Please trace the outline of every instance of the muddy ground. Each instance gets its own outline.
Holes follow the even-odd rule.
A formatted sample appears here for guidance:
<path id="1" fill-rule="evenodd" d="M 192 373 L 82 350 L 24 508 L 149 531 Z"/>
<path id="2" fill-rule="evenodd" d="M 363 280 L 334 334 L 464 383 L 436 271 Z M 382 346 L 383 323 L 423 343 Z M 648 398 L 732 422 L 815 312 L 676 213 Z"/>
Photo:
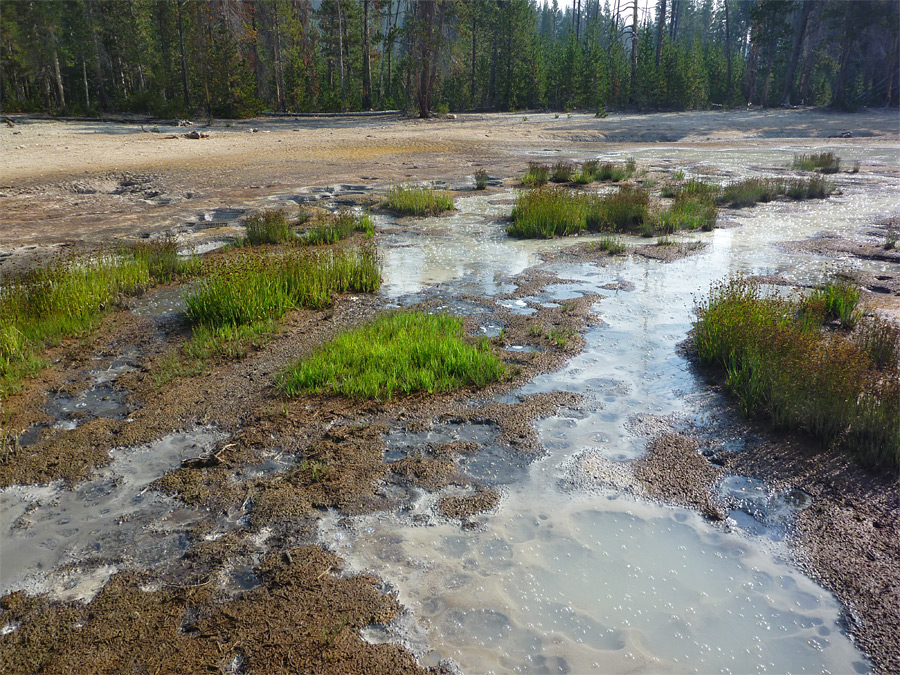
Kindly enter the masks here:
<path id="1" fill-rule="evenodd" d="M 502 394 L 577 354 L 596 298 L 584 298 L 523 317 L 486 298 L 470 298 L 506 328 L 491 344 L 508 366 L 509 378 L 485 391 L 366 404 L 323 398 L 280 399 L 272 378 L 281 367 L 345 328 L 357 325 L 384 309 L 379 297 L 340 298 L 329 310 L 292 312 L 266 346 L 237 361 L 212 361 L 200 371 L 159 379 L 189 335 L 179 319 L 138 316 L 125 307 L 107 316 L 98 334 L 87 341 L 69 341 L 48 354 L 53 364 L 2 404 L 5 429 L 35 430 L 27 446 L 0 461 L 0 486 L 43 483 L 61 478 L 76 485 L 109 460 L 109 449 L 148 443 L 174 430 L 212 424 L 228 437 L 158 479 L 152 486 L 210 514 L 191 526 L 183 553 L 148 570 L 130 569 L 127 561 L 101 557 L 85 565 L 117 564 L 120 570 L 89 604 L 12 593 L 0 602 L 0 649 L 3 672 L 220 670 L 228 672 L 413 672 L 422 670 L 409 653 L 394 645 L 372 645 L 360 639 L 360 628 L 389 621 L 402 609 L 376 578 L 344 576 L 338 559 L 310 543 L 320 509 L 333 506 L 347 515 L 401 507 L 418 490 L 435 491 L 454 484 L 465 494 L 442 499 L 435 508 L 464 527 L 490 527 L 483 518 L 499 501 L 497 489 L 461 474 L 455 459 L 480 448 L 468 442 L 427 445 L 400 461 L 386 460 L 385 431 L 398 428 L 413 432 L 469 421 L 494 425 L 504 443 L 526 457 L 541 452 L 532 421 L 563 407 L 578 407 L 577 397 L 560 394 L 508 400 Z M 477 167 L 508 183 L 523 170 L 529 151 L 594 154 L 658 142 L 694 147 L 882 144 L 897 146 L 897 114 L 878 110 L 847 116 L 818 110 L 751 111 L 593 117 L 585 114 L 463 115 L 458 119 L 414 120 L 391 118 L 215 122 L 198 141 L 177 136 L 186 130 L 135 124 L 40 121 L 14 117 L 15 127 L 1 129 L 0 269 L 11 269 L 44 252 L 102 244 L 170 230 L 208 210 L 271 205 L 270 197 L 316 185 L 364 186 L 377 192 L 398 181 L 444 180 L 451 187 L 464 187 Z M 799 515 L 794 536 L 799 559 L 845 603 L 848 628 L 884 673 L 900 671 L 900 518 L 900 494 L 896 480 L 797 440 L 762 435 L 770 440 L 736 456 L 720 451 L 722 437 L 742 432 L 733 428 L 695 431 L 650 425 L 650 453 L 632 467 L 629 482 L 643 496 L 696 508 L 715 521 L 724 514 L 710 487 L 723 471 L 753 476 L 811 494 L 816 504 Z M 127 417 L 82 420 L 74 430 L 53 429 L 44 407 L 48 392 L 76 394 L 94 385 L 87 373 L 125 356 L 132 367 L 114 382 L 126 394 Z M 841 256 L 890 255 L 876 245 L 810 240 L 792 246 Z M 866 281 L 887 313 L 900 308 L 900 273 Z M 509 280 L 517 288 L 509 297 L 525 297 L 558 279 L 534 270 Z M 698 251 L 689 241 L 633 252 L 666 262 Z M 237 563 L 252 569 L 257 582 L 247 591 L 228 582 Z M 553 255 L 602 263 L 606 254 L 581 245 Z M 253 472 L 275 453 L 284 460 L 285 471 Z M 546 337 L 550 327 L 570 336 L 563 345 Z M 238 523 L 222 535 L 216 518 Z M 368 199 L 369 191 L 346 190 L 356 199 Z M 470 316 L 466 328 L 475 334 L 477 316 Z M 535 351 L 509 351 L 509 345 L 528 346 Z"/>

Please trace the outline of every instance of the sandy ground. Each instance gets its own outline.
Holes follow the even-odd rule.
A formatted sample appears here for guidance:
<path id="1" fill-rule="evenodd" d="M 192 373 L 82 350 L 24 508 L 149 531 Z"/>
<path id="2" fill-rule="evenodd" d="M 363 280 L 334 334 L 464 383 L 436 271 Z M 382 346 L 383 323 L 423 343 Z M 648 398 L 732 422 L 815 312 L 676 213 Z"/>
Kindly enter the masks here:
<path id="1" fill-rule="evenodd" d="M 194 127 L 209 137 L 192 141 L 181 136 L 195 128 L 136 124 L 52 121 L 13 116 L 15 127 L 0 127 L 0 215 L 0 257 L 30 246 L 102 242 L 166 229 L 201 211 L 257 203 L 268 196 L 312 185 L 361 184 L 382 188 L 396 182 L 443 180 L 457 184 L 471 182 L 474 171 L 482 167 L 495 177 L 508 178 L 520 173 L 531 153 L 550 152 L 586 156 L 662 143 L 688 147 L 741 146 L 782 147 L 794 138 L 807 145 L 897 144 L 900 133 L 896 111 L 876 110 L 850 115 L 816 109 L 673 113 L 650 115 L 614 114 L 603 120 L 588 114 L 464 114 L 455 119 L 418 120 L 398 117 L 350 118 L 255 119 L 236 122 L 215 122 L 209 127 Z"/>

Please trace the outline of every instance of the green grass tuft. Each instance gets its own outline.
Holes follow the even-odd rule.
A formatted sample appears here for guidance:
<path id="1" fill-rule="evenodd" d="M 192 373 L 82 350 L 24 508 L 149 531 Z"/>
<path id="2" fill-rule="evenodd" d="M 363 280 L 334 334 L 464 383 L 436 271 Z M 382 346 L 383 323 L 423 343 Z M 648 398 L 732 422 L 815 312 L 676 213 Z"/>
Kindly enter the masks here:
<path id="1" fill-rule="evenodd" d="M 792 168 L 796 170 L 813 171 L 817 171 L 824 174 L 831 174 L 840 172 L 841 159 L 829 151 L 820 153 L 804 154 L 795 154 L 793 159 Z"/>
<path id="2" fill-rule="evenodd" d="M 147 255 L 99 253 L 89 258 L 60 260 L 21 276 L 7 276 L 0 280 L 0 397 L 17 390 L 23 378 L 34 374 L 47 365 L 40 353 L 46 348 L 57 344 L 64 338 L 86 335 L 97 327 L 102 316 L 123 297 L 140 293 L 152 284 Z"/>
<path id="3" fill-rule="evenodd" d="M 475 186 L 476 190 L 482 190 L 486 189 L 489 176 L 488 177 L 488 172 L 484 169 L 479 169 L 474 173 Z"/>
<path id="4" fill-rule="evenodd" d="M 448 193 L 439 191 L 426 187 L 419 187 L 408 185 L 399 185 L 391 188 L 381 206 L 386 209 L 401 215 L 411 215 L 422 216 L 437 215 L 454 208 L 452 199 Z"/>
<path id="5" fill-rule="evenodd" d="M 374 226 L 368 213 L 356 215 L 350 211 L 344 210 L 336 215 L 320 219 L 315 226 L 305 232 L 300 238 L 300 243 L 307 246 L 315 245 L 332 244 L 347 238 L 356 232 L 364 232 L 368 238 L 374 236 Z"/>
<path id="6" fill-rule="evenodd" d="M 727 386 L 745 414 L 764 413 L 779 427 L 802 430 L 827 443 L 839 445 L 865 460 L 886 464 L 900 470 L 900 375 L 893 360 L 886 359 L 879 365 L 864 343 L 869 339 L 823 329 L 820 323 L 807 319 L 808 301 L 763 296 L 758 285 L 741 278 L 734 278 L 713 287 L 708 299 L 696 307 L 697 319 L 694 325 L 694 343 L 703 362 L 717 365 L 725 370 Z M 883 343 L 887 338 L 874 338 Z"/>
<path id="7" fill-rule="evenodd" d="M 606 232 L 610 231 L 633 232 L 638 230 L 648 217 L 648 210 L 649 198 L 646 192 L 625 186 L 619 189 L 616 193 L 593 198 L 590 202 L 585 224 L 586 229 L 593 232 Z"/>
<path id="8" fill-rule="evenodd" d="M 273 209 L 254 214 L 245 219 L 246 234 L 242 243 L 251 245 L 276 244 L 283 243 L 293 240 L 296 236 L 283 209 Z"/>
<path id="9" fill-rule="evenodd" d="M 565 183 L 571 181 L 575 172 L 575 167 L 571 162 L 561 161 L 557 161 L 553 166 L 550 175 L 550 180 L 555 183 Z"/>
<path id="10" fill-rule="evenodd" d="M 701 229 L 707 231 L 714 229 L 718 212 L 718 207 L 713 199 L 707 196 L 689 196 L 688 193 L 682 192 L 677 195 L 672 205 L 654 213 L 651 219 L 654 226 L 663 233 L 670 234 L 680 230 L 694 230 Z"/>
<path id="11" fill-rule="evenodd" d="M 561 187 L 543 187 L 521 192 L 517 195 L 516 202 L 511 215 L 512 222 L 506 230 L 510 236 L 522 238 L 549 238 L 577 233 L 585 229 L 586 218 L 589 206 L 593 198 L 585 193 L 571 191 Z"/>
<path id="12" fill-rule="evenodd" d="M 399 395 L 408 395 L 418 392 L 449 392 L 465 386 L 482 387 L 503 377 L 505 373 L 504 365 L 489 351 L 487 340 L 477 345 L 468 344 L 464 339 L 461 319 L 446 315 L 431 315 L 418 312 L 397 312 L 383 315 L 366 326 L 339 336 L 313 355 L 296 363 L 277 378 L 277 386 L 287 396 L 297 396 L 304 393 L 338 395 L 359 400 L 369 399 L 387 400 Z"/>
<path id="13" fill-rule="evenodd" d="M 550 174 L 550 167 L 544 164 L 533 162 L 529 162 L 527 173 L 521 179 L 521 184 L 532 186 L 542 186 L 548 182 Z"/>
<path id="14" fill-rule="evenodd" d="M 596 243 L 596 248 L 601 251 L 606 251 L 612 255 L 623 254 L 626 250 L 626 246 L 617 238 L 607 235 L 600 239 L 600 241 Z"/>

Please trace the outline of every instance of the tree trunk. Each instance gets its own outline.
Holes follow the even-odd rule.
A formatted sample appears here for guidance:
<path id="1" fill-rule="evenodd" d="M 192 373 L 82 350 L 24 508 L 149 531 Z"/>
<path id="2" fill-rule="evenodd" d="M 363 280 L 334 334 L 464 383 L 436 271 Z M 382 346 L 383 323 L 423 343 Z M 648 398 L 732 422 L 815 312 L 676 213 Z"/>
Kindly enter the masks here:
<path id="1" fill-rule="evenodd" d="M 177 22 L 179 37 L 179 42 L 181 69 L 181 74 L 183 93 L 183 97 L 186 108 L 191 108 L 191 103 L 188 82 L 184 42 L 183 19 L 183 2 L 178 2 L 177 6 Z"/>
<path id="2" fill-rule="evenodd" d="M 476 24 L 477 14 L 477 6 L 473 5 L 472 10 L 472 41 L 471 64 L 471 78 L 470 91 L 471 103 L 474 109 L 476 103 L 476 93 L 475 89 L 476 75 L 476 34 L 477 28 Z"/>
<path id="3" fill-rule="evenodd" d="M 661 53 L 663 41 L 666 12 L 667 5 L 666 0 L 660 0 L 659 10 L 657 17 L 657 35 L 656 58 L 655 60 L 656 68 L 659 69 L 661 60 Z"/>
<path id="4" fill-rule="evenodd" d="M 93 4 L 90 0 L 85 6 L 88 13 L 88 22 L 91 27 L 92 41 L 94 53 L 94 64 L 99 107 L 104 111 L 108 110 L 109 106 L 102 75 L 100 42 L 97 28 L 94 20 L 93 11 Z"/>
<path id="5" fill-rule="evenodd" d="M 273 4 L 273 23 L 274 27 L 273 58 L 274 76 L 275 80 L 277 109 L 282 112 L 285 110 L 285 97 L 283 77 L 283 67 L 281 57 L 281 39 L 279 15 L 277 0 Z"/>
<path id="6" fill-rule="evenodd" d="M 638 0 L 634 0 L 633 9 L 633 13 L 631 55 L 630 97 L 631 101 L 636 103 L 637 99 L 637 71 L 638 49 Z"/>
<path id="7" fill-rule="evenodd" d="M 673 43 L 677 38 L 679 4 L 679 0 L 672 0 L 671 4 L 670 33 L 670 39 Z"/>
<path id="8" fill-rule="evenodd" d="M 57 101 L 57 108 L 65 108 L 66 104 L 64 90 L 59 61 L 55 35 L 52 27 L 50 30 L 50 41 L 51 45 L 54 79 Z"/>
<path id="9" fill-rule="evenodd" d="M 729 0 L 724 0 L 725 32 L 725 46 L 727 70 L 727 77 L 725 91 L 725 104 L 727 105 L 731 102 L 732 80 L 732 55 L 730 33 Z"/>
<path id="10" fill-rule="evenodd" d="M 850 58 L 856 37 L 856 31 L 852 16 L 857 9 L 855 0 L 850 0 L 847 4 L 845 19 L 844 33 L 841 45 L 840 66 L 832 101 L 832 105 L 843 107 L 848 105 L 847 92 Z"/>
<path id="11" fill-rule="evenodd" d="M 419 78 L 417 96 L 419 118 L 427 118 L 430 110 L 431 96 L 431 81 L 433 50 L 432 35 L 434 28 L 434 0 L 418 0 L 416 6 L 417 27 L 419 42 L 418 46 L 419 62 Z"/>
<path id="12" fill-rule="evenodd" d="M 341 0 L 337 0 L 338 20 L 338 42 L 339 64 L 339 70 L 341 97 L 341 104 L 343 110 L 345 107 L 345 80 L 343 54 L 343 25 L 341 5 Z"/>
<path id="13" fill-rule="evenodd" d="M 362 109 L 366 110 L 371 109 L 372 104 L 371 97 L 371 80 L 370 57 L 369 18 L 369 6 L 370 0 L 363 0 L 364 17 L 363 26 L 363 75 Z"/>
<path id="14" fill-rule="evenodd" d="M 798 63 L 801 55 L 809 17 L 813 6 L 813 2 L 803 2 L 798 16 L 794 41 L 791 57 L 789 62 L 784 84 L 782 95 L 781 105 L 788 108 L 791 104 L 791 93 Z"/>
<path id="15" fill-rule="evenodd" d="M 86 63 L 86 59 L 82 56 L 83 76 L 84 91 L 85 93 L 86 109 L 89 110 L 90 108 L 90 101 L 89 88 L 87 74 Z"/>

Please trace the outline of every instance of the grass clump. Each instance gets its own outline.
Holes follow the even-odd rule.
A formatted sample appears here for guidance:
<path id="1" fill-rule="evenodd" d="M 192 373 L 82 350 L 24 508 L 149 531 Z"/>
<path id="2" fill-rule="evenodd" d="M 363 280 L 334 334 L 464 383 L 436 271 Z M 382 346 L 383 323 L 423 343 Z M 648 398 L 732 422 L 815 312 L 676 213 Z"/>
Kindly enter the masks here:
<path id="1" fill-rule="evenodd" d="M 571 162 L 561 161 L 557 161 L 553 166 L 550 175 L 550 180 L 555 183 L 565 183 L 571 181 L 575 173 L 575 167 Z"/>
<path id="2" fill-rule="evenodd" d="M 318 224 L 303 234 L 300 238 L 300 243 L 307 246 L 328 244 L 332 244 L 349 237 L 356 232 L 363 232 L 368 237 L 374 236 L 374 226 L 368 213 L 357 215 L 348 210 L 344 210 L 336 215 L 321 219 Z"/>
<path id="3" fill-rule="evenodd" d="M 529 161 L 527 173 L 521 179 L 521 184 L 532 186 L 542 186 L 548 182 L 550 174 L 550 168 L 548 165 Z"/>
<path id="4" fill-rule="evenodd" d="M 648 210 L 649 198 L 646 192 L 624 186 L 616 193 L 592 199 L 586 219 L 585 226 L 589 231 L 596 232 L 612 231 L 631 232 L 638 230 L 648 217 Z"/>
<path id="5" fill-rule="evenodd" d="M 624 180 L 632 176 L 636 170 L 636 165 L 633 159 L 628 159 L 625 164 L 617 164 L 609 162 L 605 162 L 599 165 L 593 174 L 596 181 L 605 182 L 616 182 Z"/>
<path id="6" fill-rule="evenodd" d="M 511 215 L 512 223 L 506 228 L 509 235 L 521 238 L 548 238 L 579 233 L 584 229 L 589 206 L 593 198 L 583 192 L 573 192 L 561 187 L 542 187 L 519 193 Z"/>
<path id="7" fill-rule="evenodd" d="M 852 328 L 860 319 L 861 313 L 858 307 L 860 298 L 860 291 L 858 286 L 847 280 L 836 278 L 827 281 L 816 288 L 807 299 L 805 305 L 808 313 L 811 307 L 812 312 L 821 315 L 823 323 L 829 321 L 837 321 L 843 328 Z"/>
<path id="8" fill-rule="evenodd" d="M 784 193 L 782 181 L 756 178 L 747 178 L 725 186 L 720 189 L 717 196 L 717 201 L 721 204 L 737 208 L 752 206 L 759 202 L 766 203 L 772 201 Z"/>
<path id="9" fill-rule="evenodd" d="M 887 464 L 900 470 L 900 375 L 893 360 L 875 360 L 862 342 L 872 338 L 857 338 L 842 332 L 829 331 L 808 318 L 806 301 L 763 296 L 758 285 L 741 278 L 734 278 L 713 287 L 708 299 L 696 307 L 697 319 L 694 325 L 694 342 L 701 361 L 724 368 L 727 388 L 737 397 L 741 410 L 746 414 L 763 413 L 778 427 L 802 430 L 827 443 L 841 446 L 867 460 Z"/>
<path id="10" fill-rule="evenodd" d="M 187 258 L 179 257 L 177 243 L 174 237 L 168 236 L 160 241 L 139 242 L 130 249 L 125 249 L 120 253 L 124 257 L 131 256 L 140 264 L 146 266 L 150 277 L 155 283 L 167 283 L 177 278 L 194 276 L 200 274 L 202 270 L 202 264 L 198 256 L 192 256 Z"/>
<path id="11" fill-rule="evenodd" d="M 820 153 L 802 154 L 795 154 L 793 159 L 792 168 L 796 170 L 813 171 L 817 171 L 824 174 L 832 174 L 840 172 L 841 159 L 829 151 Z"/>
<path id="12" fill-rule="evenodd" d="M 420 187 L 409 185 L 399 185 L 391 188 L 381 206 L 386 209 L 401 215 L 411 215 L 422 216 L 437 215 L 454 208 L 452 199 L 448 193 L 434 190 L 428 187 Z"/>
<path id="13" fill-rule="evenodd" d="M 274 323 L 290 310 L 298 308 L 321 308 L 331 305 L 333 294 L 348 292 L 373 292 L 380 287 L 380 264 L 374 249 L 367 247 L 335 250 L 291 251 L 286 253 L 244 256 L 225 264 L 202 281 L 185 297 L 187 319 L 194 325 L 194 337 L 188 351 L 194 350 L 193 356 L 200 357 L 215 353 L 225 356 L 239 355 L 247 345 L 274 329 Z"/>
<path id="14" fill-rule="evenodd" d="M 656 211 L 653 217 L 653 224 L 664 233 L 670 234 L 680 230 L 694 230 L 701 229 L 708 232 L 714 229 L 718 213 L 718 206 L 712 198 L 703 195 L 691 196 L 687 193 L 679 193 L 670 207 Z"/>
<path id="15" fill-rule="evenodd" d="M 626 246 L 617 238 L 608 235 L 601 238 L 596 244 L 596 248 L 601 251 L 606 251 L 612 255 L 623 254 L 626 250 Z"/>
<path id="16" fill-rule="evenodd" d="M 283 209 L 272 209 L 248 216 L 245 221 L 246 233 L 242 243 L 251 245 L 276 244 L 284 243 L 292 240 L 296 237 Z"/>
<path id="17" fill-rule="evenodd" d="M 470 385 L 482 387 L 505 376 L 504 365 L 489 351 L 487 340 L 475 345 L 465 342 L 461 319 L 447 315 L 431 315 L 419 312 L 396 312 L 382 315 L 367 325 L 339 336 L 315 354 L 294 364 L 277 379 L 277 386 L 287 396 L 296 396 L 304 393 L 338 395 L 359 400 L 387 400 L 399 395 L 408 395 L 418 392 L 436 393 L 447 392 Z"/>
<path id="18" fill-rule="evenodd" d="M 18 390 L 23 378 L 32 375 L 47 365 L 41 354 L 44 349 L 57 344 L 64 338 L 83 336 L 96 328 L 102 316 L 123 297 L 140 293 L 152 283 L 146 255 L 100 253 L 88 258 L 60 260 L 24 275 L 8 276 L 0 280 L 0 397 Z"/>
<path id="19" fill-rule="evenodd" d="M 474 173 L 475 187 L 476 190 L 482 190 L 486 189 L 489 176 L 488 175 L 487 171 L 483 169 L 479 169 Z"/>

